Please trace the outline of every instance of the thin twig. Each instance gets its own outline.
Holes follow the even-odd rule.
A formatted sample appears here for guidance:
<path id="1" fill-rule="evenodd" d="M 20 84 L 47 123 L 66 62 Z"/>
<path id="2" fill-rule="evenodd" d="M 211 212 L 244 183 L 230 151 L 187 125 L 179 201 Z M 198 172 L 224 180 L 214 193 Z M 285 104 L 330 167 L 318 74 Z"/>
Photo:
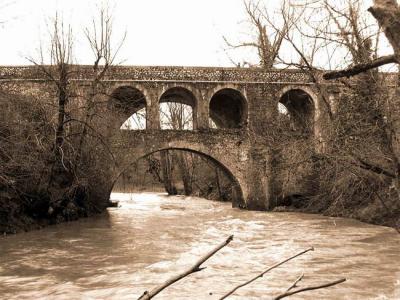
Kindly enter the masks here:
<path id="1" fill-rule="evenodd" d="M 288 292 L 294 288 L 298 286 L 296 285 L 303 279 L 304 275 L 304 273 L 300 275 L 293 283 L 286 291 L 287 292 Z"/>
<path id="2" fill-rule="evenodd" d="M 231 235 L 223 242 L 207 254 L 200 259 L 191 267 L 187 270 L 171 278 L 159 286 L 150 291 L 145 291 L 142 296 L 139 297 L 138 300 L 146 300 L 151 299 L 163 290 L 174 283 L 193 273 L 194 273 L 202 270 L 206 268 L 200 266 L 220 250 L 229 244 L 233 239 L 233 235 Z"/>
<path id="3" fill-rule="evenodd" d="M 257 279 L 263 277 L 263 275 L 285 263 L 297 257 L 310 251 L 312 251 L 315 249 L 312 247 L 297 253 L 297 254 L 286 259 L 270 267 L 261 273 L 244 283 L 237 286 L 220 298 L 218 299 L 220 300 L 224 299 L 231 295 L 237 290 L 240 288 L 245 286 L 251 283 Z"/>
<path id="4" fill-rule="evenodd" d="M 285 298 L 290 296 L 296 294 L 307 291 L 325 288 L 339 284 L 345 282 L 346 280 L 347 279 L 344 278 L 328 283 L 315 286 L 311 286 L 303 288 L 298 289 L 293 291 L 288 291 L 274 298 L 274 300 L 277 300 Z"/>

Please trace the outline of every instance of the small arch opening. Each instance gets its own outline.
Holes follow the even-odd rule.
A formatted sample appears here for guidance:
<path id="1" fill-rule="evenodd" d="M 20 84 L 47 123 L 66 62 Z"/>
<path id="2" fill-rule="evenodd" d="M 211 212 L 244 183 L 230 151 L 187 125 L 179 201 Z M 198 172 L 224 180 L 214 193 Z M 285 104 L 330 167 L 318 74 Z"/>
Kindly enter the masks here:
<path id="1" fill-rule="evenodd" d="M 311 96 L 308 93 L 301 89 L 293 89 L 284 93 L 280 99 L 278 103 L 278 110 L 279 116 L 281 121 L 287 125 L 291 130 L 296 131 L 303 133 L 312 134 L 314 127 L 314 103 Z"/>
<path id="2" fill-rule="evenodd" d="M 228 88 L 220 90 L 213 95 L 210 102 L 209 108 L 210 116 L 209 114 L 211 128 L 240 128 L 246 125 L 247 121 L 247 102 L 243 95 L 238 91 L 234 89 Z"/>
<path id="3" fill-rule="evenodd" d="M 134 87 L 130 86 L 123 86 L 117 88 L 111 95 L 109 105 L 122 116 L 120 118 L 124 120 L 120 128 L 122 130 L 142 130 L 146 129 L 146 124 L 147 106 L 146 99 L 143 93 L 138 89 Z"/>
<path id="4" fill-rule="evenodd" d="M 166 91 L 161 97 L 159 102 L 160 124 L 160 129 L 181 130 L 191 130 L 195 129 L 196 125 L 196 99 L 192 92 L 184 88 L 180 87 L 175 87 Z"/>

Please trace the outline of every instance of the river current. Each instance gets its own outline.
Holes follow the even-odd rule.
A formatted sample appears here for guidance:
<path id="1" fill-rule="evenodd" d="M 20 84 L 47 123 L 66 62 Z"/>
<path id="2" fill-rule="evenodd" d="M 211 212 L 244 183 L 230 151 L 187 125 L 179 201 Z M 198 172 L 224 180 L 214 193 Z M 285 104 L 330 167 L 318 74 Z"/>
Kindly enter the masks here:
<path id="1" fill-rule="evenodd" d="M 400 299 L 400 235 L 391 228 L 370 225 L 347 219 L 295 213 L 283 213 L 251 212 L 232 208 L 230 203 L 213 202 L 193 197 L 168 197 L 162 194 L 143 193 L 139 194 L 113 194 L 112 198 L 121 202 L 118 208 L 110 208 L 106 214 L 92 218 L 48 227 L 44 229 L 0 238 L 0 299 L 136 299 L 146 290 L 154 287 L 189 267 L 199 258 L 233 234 L 235 239 L 203 265 L 208 268 L 189 276 L 161 292 L 155 299 L 216 299 L 237 285 L 246 281 L 270 266 L 307 248 L 314 247 L 315 251 L 309 252 L 285 264 L 238 291 L 227 299 L 269 299 L 283 292 L 304 272 L 304 277 L 298 286 L 303 287 L 328 282 L 345 277 L 348 281 L 334 287 L 302 293 L 287 299 Z"/>

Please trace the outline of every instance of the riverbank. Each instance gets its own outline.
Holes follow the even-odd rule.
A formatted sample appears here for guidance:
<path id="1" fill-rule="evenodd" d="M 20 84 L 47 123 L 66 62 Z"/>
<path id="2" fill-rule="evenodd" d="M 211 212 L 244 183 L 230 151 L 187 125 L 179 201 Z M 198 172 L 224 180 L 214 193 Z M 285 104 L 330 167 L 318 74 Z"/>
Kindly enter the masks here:
<path id="1" fill-rule="evenodd" d="M 400 226 L 400 203 L 396 203 L 395 201 L 385 203 L 383 199 L 376 198 L 361 202 L 356 201 L 344 203 L 339 201 L 332 203 L 323 203 L 320 198 L 311 198 L 295 198 L 287 199 L 285 205 L 278 206 L 272 211 L 279 212 L 297 212 L 322 215 L 322 216 L 337 217 L 341 217 L 353 219 L 370 224 L 391 227 L 399 230 Z"/>
<path id="2" fill-rule="evenodd" d="M 41 202 L 32 203 L 29 198 L 25 198 L 12 192 L 0 191 L 0 235 L 14 234 L 43 228 L 51 225 L 74 221 L 84 218 L 90 217 L 101 213 L 112 204 L 108 201 L 100 201 L 93 198 L 92 201 L 85 202 L 81 197 L 76 196 L 71 198 L 64 204 L 60 204 L 55 208 L 50 206 L 46 199 Z"/>

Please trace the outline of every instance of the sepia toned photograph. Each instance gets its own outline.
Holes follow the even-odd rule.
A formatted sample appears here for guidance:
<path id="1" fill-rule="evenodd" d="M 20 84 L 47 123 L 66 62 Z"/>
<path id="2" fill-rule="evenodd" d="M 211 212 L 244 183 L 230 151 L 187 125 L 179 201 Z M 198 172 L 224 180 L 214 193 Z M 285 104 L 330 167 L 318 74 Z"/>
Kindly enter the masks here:
<path id="1" fill-rule="evenodd" d="M 400 300 L 400 0 L 0 0 L 0 300 L 148 300 L 152 299 L 177 300 L 253 300 L 257 299 L 332 300 Z"/>

